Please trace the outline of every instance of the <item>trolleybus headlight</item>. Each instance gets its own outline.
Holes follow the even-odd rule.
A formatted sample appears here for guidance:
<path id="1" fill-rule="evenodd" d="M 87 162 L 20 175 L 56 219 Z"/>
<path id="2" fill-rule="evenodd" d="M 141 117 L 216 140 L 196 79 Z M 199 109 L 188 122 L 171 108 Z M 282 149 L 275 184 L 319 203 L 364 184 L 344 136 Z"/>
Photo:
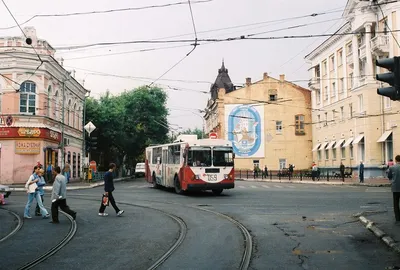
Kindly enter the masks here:
<path id="1" fill-rule="evenodd" d="M 193 175 L 192 178 L 192 180 L 199 180 L 200 179 L 200 175 Z"/>
<path id="2" fill-rule="evenodd" d="M 228 174 L 224 174 L 224 179 L 228 179 L 229 174 L 228 176 Z"/>

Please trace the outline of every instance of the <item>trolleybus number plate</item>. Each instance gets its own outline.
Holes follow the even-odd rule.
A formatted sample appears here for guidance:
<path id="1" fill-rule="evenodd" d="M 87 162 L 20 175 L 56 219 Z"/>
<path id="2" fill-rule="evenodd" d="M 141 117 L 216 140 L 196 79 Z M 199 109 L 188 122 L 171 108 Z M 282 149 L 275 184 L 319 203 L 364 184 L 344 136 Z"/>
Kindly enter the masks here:
<path id="1" fill-rule="evenodd" d="M 216 182 L 217 180 L 217 174 L 207 174 L 208 180 L 210 182 Z"/>

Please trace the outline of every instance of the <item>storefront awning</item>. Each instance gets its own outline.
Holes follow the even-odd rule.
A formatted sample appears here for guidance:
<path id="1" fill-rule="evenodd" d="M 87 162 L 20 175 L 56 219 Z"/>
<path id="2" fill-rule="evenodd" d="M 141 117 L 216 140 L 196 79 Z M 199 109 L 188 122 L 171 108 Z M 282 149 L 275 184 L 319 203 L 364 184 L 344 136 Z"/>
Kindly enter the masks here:
<path id="1" fill-rule="evenodd" d="M 330 149 L 334 147 L 332 146 L 337 142 L 335 141 L 331 141 L 326 149 Z"/>
<path id="2" fill-rule="evenodd" d="M 381 137 L 376 141 L 379 142 L 385 142 L 390 135 L 392 134 L 392 130 L 390 130 L 385 132 L 381 135 Z"/>
<path id="3" fill-rule="evenodd" d="M 345 140 L 346 139 L 339 139 L 341 140 L 337 141 L 335 148 L 341 148 L 341 146 Z"/>
<path id="4" fill-rule="evenodd" d="M 364 137 L 364 135 L 362 134 L 360 135 L 358 135 L 354 140 L 352 143 L 354 146 L 354 144 L 358 144 Z"/>
<path id="5" fill-rule="evenodd" d="M 323 143 L 321 147 L 320 146 L 319 150 L 324 150 L 325 148 L 328 144 L 328 142 L 324 142 L 326 143 Z"/>
<path id="6" fill-rule="evenodd" d="M 312 150 L 313 152 L 316 151 L 317 151 L 317 150 L 321 144 L 319 143 L 316 145 L 315 146 Z"/>
<path id="7" fill-rule="evenodd" d="M 343 146 L 344 147 L 345 147 L 349 146 L 352 142 L 354 138 L 350 137 L 352 138 L 347 139 L 347 140 Z"/>

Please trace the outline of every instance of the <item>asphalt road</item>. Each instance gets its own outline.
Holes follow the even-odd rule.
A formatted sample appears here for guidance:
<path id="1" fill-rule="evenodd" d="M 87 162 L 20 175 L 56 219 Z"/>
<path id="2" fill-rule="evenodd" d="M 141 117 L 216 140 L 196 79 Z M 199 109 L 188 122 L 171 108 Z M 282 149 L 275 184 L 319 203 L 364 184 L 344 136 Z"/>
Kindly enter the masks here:
<path id="1" fill-rule="evenodd" d="M 181 196 L 170 191 L 153 189 L 142 179 L 116 183 L 115 196 L 120 208 L 125 210 L 123 217 L 117 217 L 112 207 L 107 209 L 108 217 L 97 216 L 102 191 L 102 187 L 92 189 L 68 191 L 67 200 L 71 208 L 78 212 L 77 222 L 78 230 L 71 242 L 57 253 L 33 269 L 147 269 L 171 247 L 184 234 L 183 241 L 165 262 L 157 269 L 238 269 L 245 247 L 243 235 L 237 226 L 226 218 L 211 213 L 188 207 L 193 206 L 226 214 L 243 224 L 252 235 L 253 251 L 249 269 L 387 269 L 400 264 L 400 257 L 389 249 L 359 223 L 352 215 L 378 205 L 392 209 L 390 188 L 380 187 L 339 186 L 280 183 L 237 182 L 235 189 L 226 191 L 220 196 L 215 196 L 208 192 L 204 192 Z M 22 229 L 9 239 L 0 243 L 0 269 L 16 269 L 53 247 L 65 236 L 70 225 L 69 221 L 60 215 L 62 224 L 54 225 L 38 217 L 25 221 Z M 22 216 L 27 194 L 15 192 L 9 198 L 9 205 L 2 207 L 17 212 Z M 17 221 L 4 211 L 0 211 L 0 237 L 11 231 Z M 184 227 L 167 214 L 179 217 L 184 223 Z M 50 202 L 47 193 L 45 201 Z"/>

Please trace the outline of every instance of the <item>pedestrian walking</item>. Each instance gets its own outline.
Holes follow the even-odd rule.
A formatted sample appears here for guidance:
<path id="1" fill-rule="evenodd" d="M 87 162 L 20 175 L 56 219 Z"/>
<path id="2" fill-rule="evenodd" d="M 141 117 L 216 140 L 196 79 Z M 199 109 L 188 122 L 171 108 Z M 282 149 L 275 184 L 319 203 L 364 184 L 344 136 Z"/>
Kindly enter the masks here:
<path id="1" fill-rule="evenodd" d="M 312 167 L 312 173 L 311 171 L 312 180 L 315 181 L 315 178 L 318 177 L 318 167 L 315 162 L 313 162 Z"/>
<path id="2" fill-rule="evenodd" d="M 341 161 L 340 168 L 340 175 L 342 179 L 343 183 L 344 182 L 345 174 L 345 167 L 343 163 Z"/>
<path id="3" fill-rule="evenodd" d="M 400 211 L 399 207 L 400 195 L 400 155 L 395 156 L 395 165 L 394 165 L 389 168 L 388 175 L 389 180 L 390 178 L 391 184 L 391 188 L 393 195 L 393 199 L 394 211 L 396 222 L 400 222 Z"/>
<path id="4" fill-rule="evenodd" d="M 363 161 L 360 161 L 360 164 L 358 170 L 359 168 L 359 179 L 360 183 L 364 183 L 364 166 Z"/>
<path id="5" fill-rule="evenodd" d="M 114 179 L 113 173 L 116 167 L 115 163 L 110 163 L 109 166 L 109 170 L 105 173 L 104 178 L 104 192 L 105 190 L 104 196 L 108 197 L 108 201 L 110 202 L 117 214 L 117 216 L 121 216 L 124 212 L 124 210 L 120 210 L 116 204 L 115 200 L 113 196 L 113 191 L 115 190 L 114 186 L 113 177 Z M 108 214 L 104 212 L 106 208 L 106 206 L 103 202 L 103 200 L 102 200 L 98 215 L 101 216 L 108 216 Z"/>
<path id="6" fill-rule="evenodd" d="M 67 181 L 67 183 L 69 183 L 70 177 L 71 168 L 70 170 L 70 165 L 67 161 L 67 163 L 65 163 L 64 170 L 64 175 Z"/>
<path id="7" fill-rule="evenodd" d="M 49 216 L 48 212 L 43 205 L 42 202 L 41 198 L 37 189 L 39 180 L 38 174 L 40 169 L 38 166 L 35 166 L 33 172 L 29 178 L 25 185 L 25 187 L 27 190 L 28 196 L 28 200 L 24 210 L 24 218 L 31 219 L 30 212 L 30 208 L 34 199 L 36 200 L 38 205 L 39 205 L 40 213 L 42 214 L 43 218 L 48 218 Z"/>
<path id="8" fill-rule="evenodd" d="M 49 163 L 46 169 L 46 175 L 47 181 L 48 183 L 52 183 L 53 181 L 53 166 L 49 161 Z"/>
<path id="9" fill-rule="evenodd" d="M 44 187 L 46 184 L 44 177 L 44 170 L 42 169 L 40 169 L 38 173 L 38 177 L 39 181 L 37 183 L 38 188 L 37 189 L 38 195 L 40 196 L 43 206 L 44 204 Z M 39 203 L 37 203 L 35 213 L 36 216 L 40 216 L 41 214 L 40 210 Z"/>
<path id="10" fill-rule="evenodd" d="M 76 219 L 76 215 L 77 213 L 69 208 L 66 201 L 67 190 L 66 186 L 67 182 L 66 177 L 61 174 L 61 170 L 59 166 L 55 166 L 54 172 L 56 175 L 55 180 L 53 186 L 52 195 L 51 197 L 52 203 L 51 207 L 52 219 L 51 223 L 56 224 L 60 223 L 59 220 L 58 211 L 59 206 L 61 208 L 60 209 L 71 216 L 74 220 Z"/>
<path id="11" fill-rule="evenodd" d="M 269 177 L 268 176 L 268 169 L 266 165 L 265 164 L 264 170 L 265 178 Z"/>

